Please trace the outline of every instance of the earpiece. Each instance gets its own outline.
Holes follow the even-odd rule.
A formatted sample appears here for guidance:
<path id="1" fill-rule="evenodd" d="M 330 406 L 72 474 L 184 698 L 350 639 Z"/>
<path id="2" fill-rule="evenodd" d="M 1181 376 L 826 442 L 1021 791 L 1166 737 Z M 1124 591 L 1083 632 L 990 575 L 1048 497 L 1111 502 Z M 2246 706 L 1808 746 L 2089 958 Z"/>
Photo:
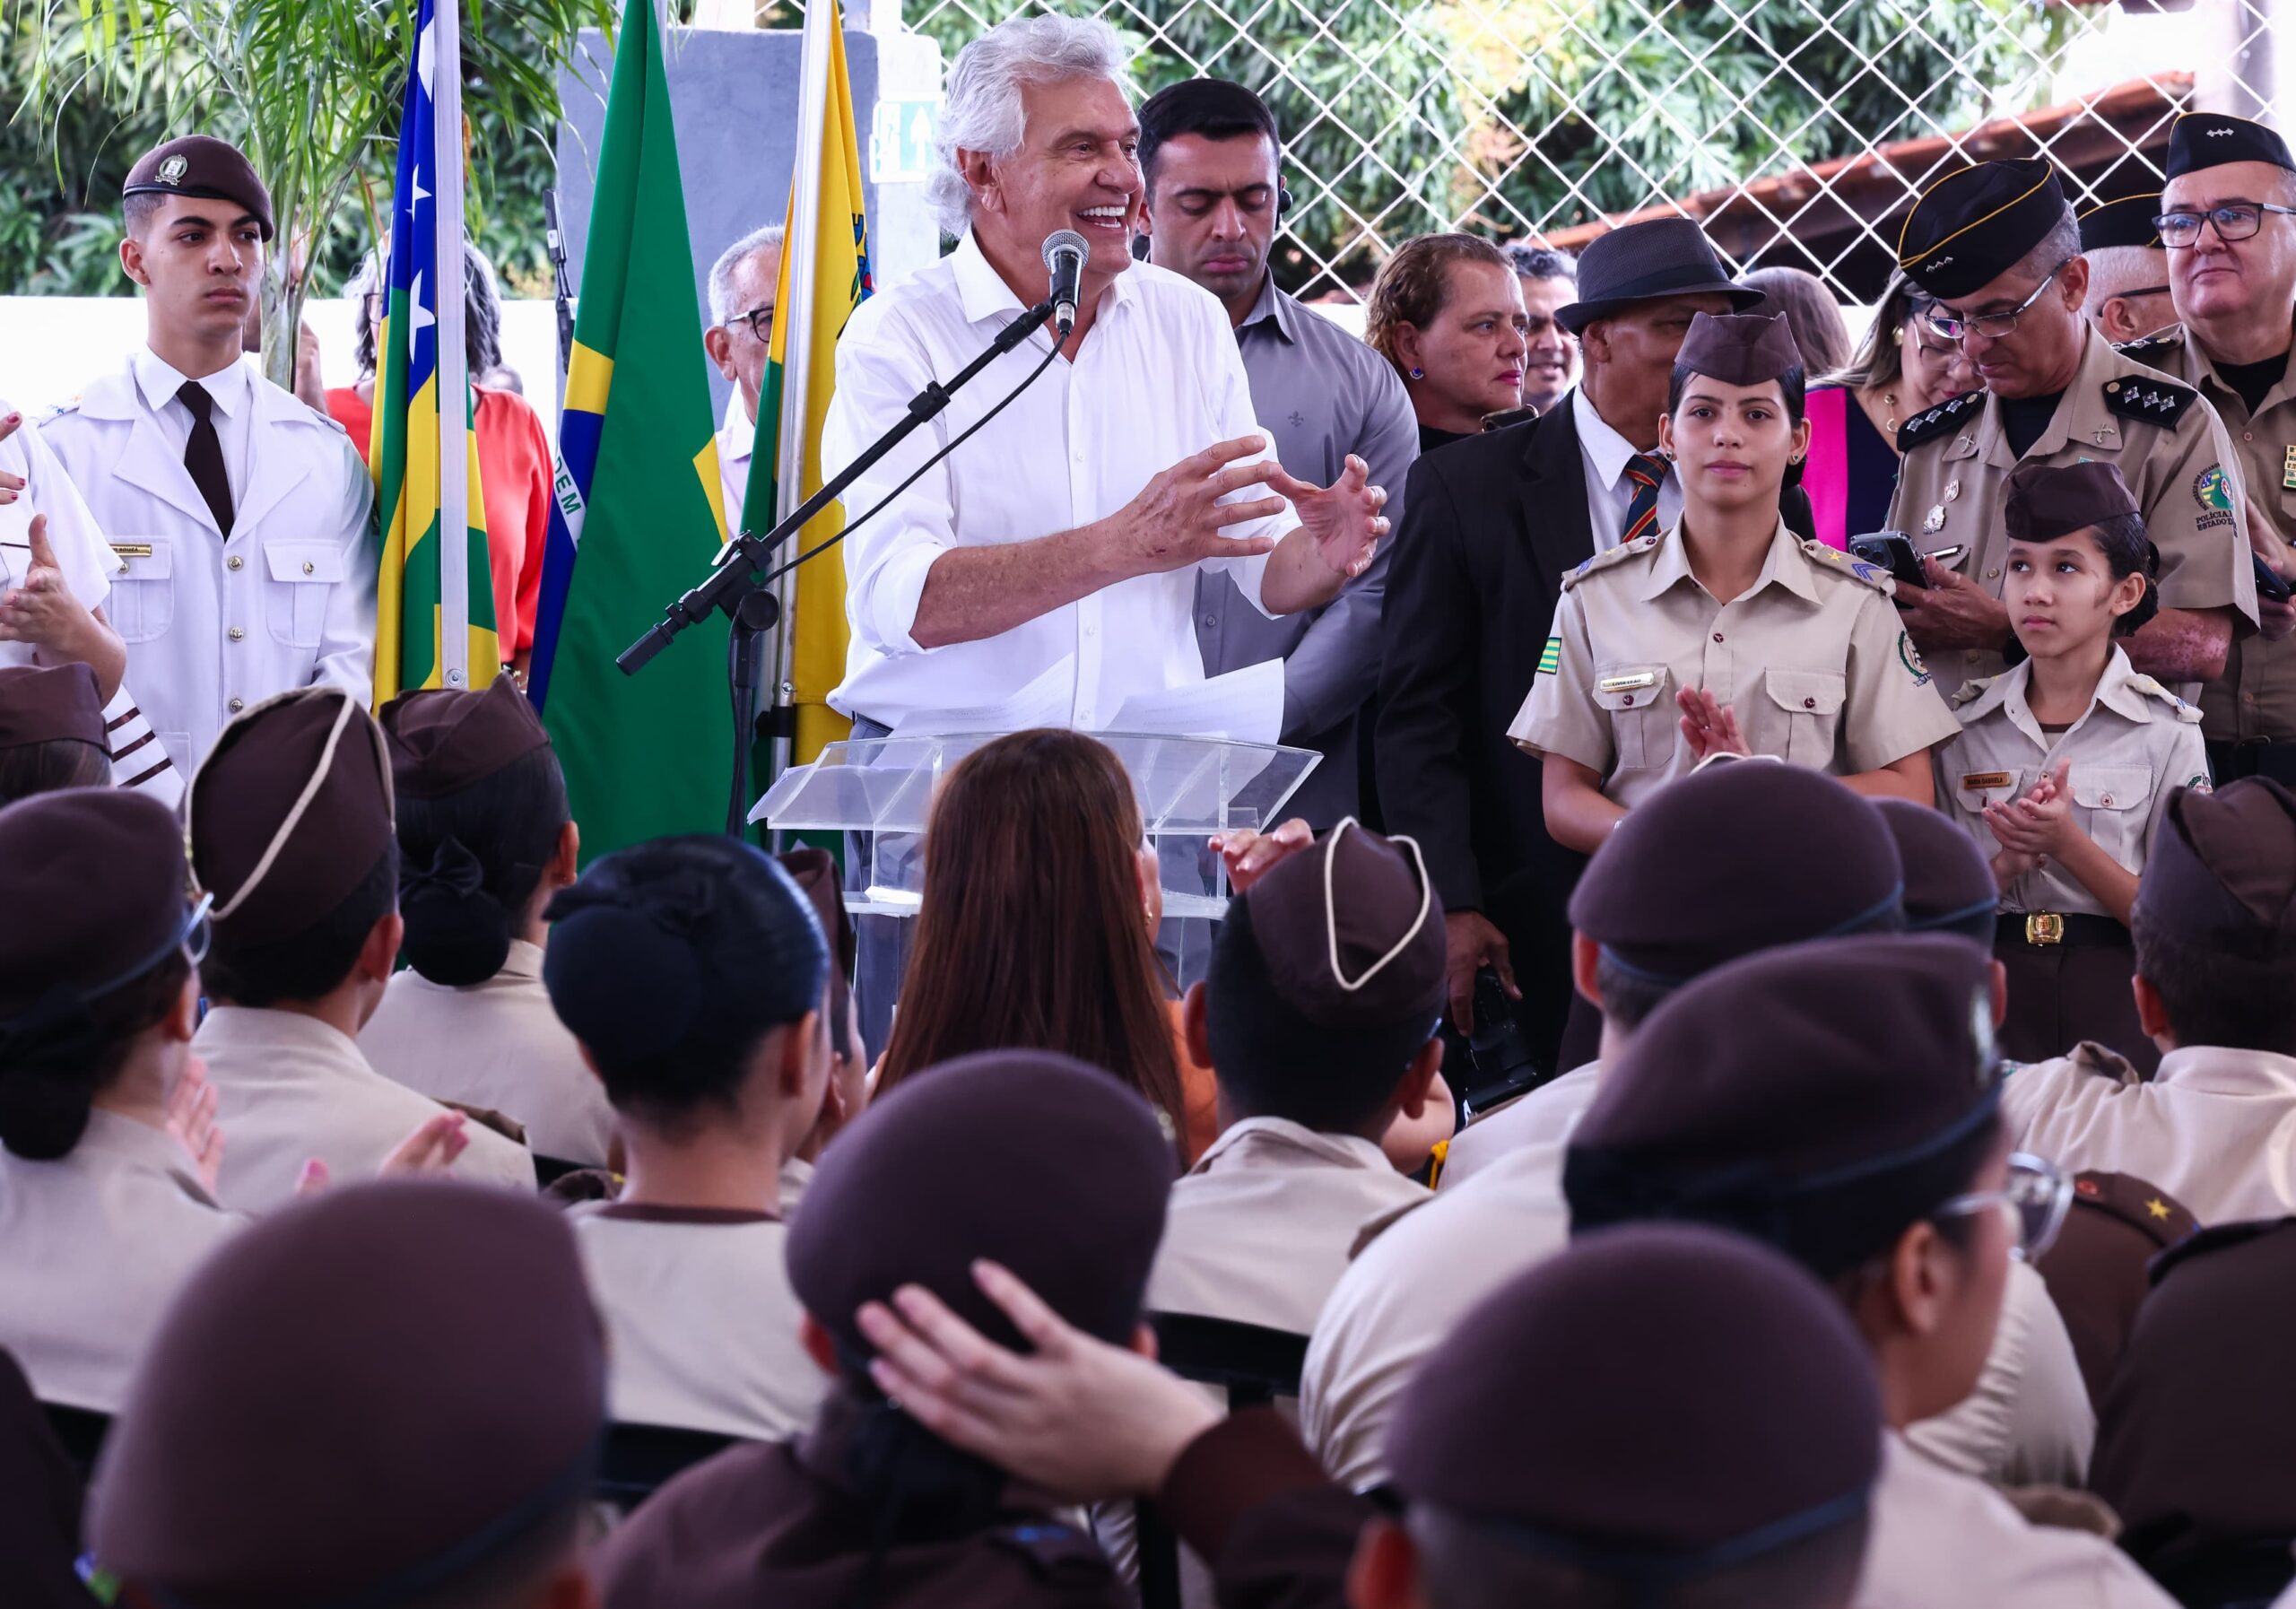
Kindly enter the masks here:
<path id="1" fill-rule="evenodd" d="M 1285 183 L 1280 178 L 1276 188 L 1276 208 L 1279 218 L 1285 214 L 1293 204 L 1292 196 Z"/>

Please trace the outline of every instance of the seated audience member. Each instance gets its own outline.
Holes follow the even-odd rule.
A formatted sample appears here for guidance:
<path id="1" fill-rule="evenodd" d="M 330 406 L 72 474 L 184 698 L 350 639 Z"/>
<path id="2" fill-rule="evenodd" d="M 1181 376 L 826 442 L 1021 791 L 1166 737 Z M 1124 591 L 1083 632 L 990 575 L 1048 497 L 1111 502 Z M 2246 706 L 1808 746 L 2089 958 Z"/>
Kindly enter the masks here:
<path id="1" fill-rule="evenodd" d="M 1502 248 L 1516 275 L 1525 303 L 1526 367 L 1522 387 L 1522 404 L 1543 413 L 1552 410 L 1581 378 L 1578 337 L 1556 320 L 1556 312 L 1577 299 L 1576 261 L 1568 252 L 1520 241 Z"/>
<path id="2" fill-rule="evenodd" d="M 1850 358 L 1851 342 L 1840 305 L 1822 278 L 1803 269 L 1781 265 L 1752 270 L 1743 276 L 1742 283 L 1767 296 L 1769 309 L 1785 317 L 1810 375 L 1829 374 L 1842 367 Z"/>
<path id="3" fill-rule="evenodd" d="M 602 857 L 546 909 L 555 930 L 543 965 L 551 999 L 621 1117 L 628 1180 L 617 1199 L 570 1209 L 611 1344 L 613 1416 L 619 1422 L 674 1425 L 761 1439 L 794 1433 L 819 1403 L 824 1385 L 797 1342 L 802 1313 L 785 1271 L 781 1170 L 813 1127 L 823 1101 L 830 1059 L 822 1001 L 827 951 L 809 902 L 770 857 L 734 839 L 695 835 L 643 842 Z"/>
<path id="4" fill-rule="evenodd" d="M 1481 432 L 1484 416 L 1520 407 L 1525 377 L 1527 320 L 1520 283 L 1507 253 L 1485 239 L 1464 233 L 1422 235 L 1404 242 L 1381 266 L 1369 295 L 1364 337 L 1401 375 L 1417 416 L 1422 453 Z"/>
<path id="5" fill-rule="evenodd" d="M 1914 933 L 1939 932 L 1966 938 L 1991 949 L 1998 891 L 1990 866 L 1971 839 L 1945 816 L 1926 804 L 1892 797 L 1874 801 L 1896 845 L 1903 876 L 1904 931 Z"/>
<path id="6" fill-rule="evenodd" d="M 2069 1335 L 2091 1401 L 2101 1413 L 2109 1387 L 2150 1288 L 2152 1260 L 2196 1232 L 2198 1221 L 2175 1198 L 2142 1179 L 2124 1174 L 2084 1170 L 2074 1177 L 2072 1204 L 2057 1240 L 2037 1263 Z"/>
<path id="7" fill-rule="evenodd" d="M 606 1359 L 570 1234 L 556 1213 L 536 1200 L 439 1179 L 345 1187 L 251 1228 L 217 1255 L 168 1309 L 107 1443 L 88 1500 L 87 1544 L 107 1601 L 201 1609 L 359 1604 L 469 1609 L 585 1609 L 594 1602 L 579 1549 L 587 1492 L 602 1448 Z"/>
<path id="8" fill-rule="evenodd" d="M 2152 220 L 2167 210 L 2161 192 L 2156 190 L 2103 203 L 2081 214 L 2077 222 L 2083 257 L 2090 266 L 2083 314 L 2105 339 L 2118 345 L 2134 342 L 2179 323 L 2170 282 L 2170 255 Z"/>
<path id="9" fill-rule="evenodd" d="M 88 1609 L 92 1599 L 76 1572 L 84 1483 L 56 1436 L 22 1369 L 4 1349 L 0 1349 L 0 1590 L 13 1609 Z"/>
<path id="10" fill-rule="evenodd" d="M 57 789 L 109 787 L 114 778 L 106 739 L 103 707 L 91 670 L 83 663 L 48 667 L 0 666 L 0 806 Z"/>
<path id="11" fill-rule="evenodd" d="M 242 1225 L 213 1199 L 213 1155 L 193 1156 L 170 1130 L 211 1099 L 188 1053 L 200 997 L 194 955 L 205 938 L 205 906 L 190 904 L 181 830 L 168 809 L 151 798 L 106 787 L 48 794 L 0 810 L 0 1343 L 20 1359 L 42 1400 L 113 1412 L 167 1300 L 208 1255 Z"/>
<path id="12" fill-rule="evenodd" d="M 1873 1351 L 1889 1426 L 1864 1578 L 1855 1599 L 1862 1609 L 1966 1609 L 1976 1605 L 2165 1605 L 2167 1600 L 2100 1535 L 2031 1526 L 1988 1483 L 1924 1457 L 1903 1434 L 1909 1425 L 1947 1412 L 1976 1390 L 2004 1309 L 2013 1257 L 2042 1254 L 2067 1208 L 2071 1183 L 2042 1160 L 2013 1153 L 2001 1116 L 1994 978 L 1985 953 L 1962 939 L 1929 935 L 1855 937 L 1776 951 L 1733 963 L 1688 984 L 1643 1023 L 1572 1136 L 1565 1177 L 1574 1241 L 1623 1222 L 1687 1219 L 1752 1234 L 1791 1256 L 1836 1292 Z"/>
<path id="13" fill-rule="evenodd" d="M 544 904 L 578 874 L 578 831 L 570 815 L 563 777 L 541 722 L 511 680 L 501 678 L 483 692 L 439 690 L 404 693 L 379 712 L 393 772 L 404 970 L 394 976 L 359 1039 L 360 1052 L 384 1075 L 432 1098 L 500 1112 L 517 1121 L 537 1157 L 567 1167 L 606 1167 L 614 1152 L 615 1115 L 544 989 Z"/>
<path id="14" fill-rule="evenodd" d="M 2296 1486 L 2289 1479 L 2291 1448 L 2296 1448 L 2296 1390 L 2288 1370 L 2288 1337 L 2296 1324 L 2296 1220 L 2283 1218 L 2205 1230 L 2159 1257 L 2152 1265 L 2152 1284 L 2104 1401 L 2092 1485 L 2121 1519 L 2120 1546 L 2181 1603 L 2189 1605 L 2261 1605 L 2289 1587 L 2296 1570 Z"/>
<path id="15" fill-rule="evenodd" d="M 1746 760 L 1709 768 L 1676 785 L 1625 823 L 1591 863 L 1573 899 L 1575 977 L 1602 1012 L 1602 1058 L 1495 1112 L 1455 1138 L 1438 1200 L 1387 1228 L 1356 1257 L 1317 1323 L 1304 1370 L 1301 1415 L 1308 1440 L 1338 1480 L 1359 1490 L 1384 1478 L 1379 1453 L 1405 1381 L 1462 1311 L 1510 1274 L 1561 1249 L 1570 1231 L 1562 1183 L 1567 1142 L 1643 1022 L 1677 989 L 1733 960 L 1782 946 L 1900 928 L 1904 875 L 1892 832 L 1869 803 L 1807 769 Z M 2077 1481 L 2088 1457 L 2095 1423 L 2068 1340 L 2041 1281 L 2029 1268 L 2012 1271 L 2005 1312 L 1975 1391 L 1952 1411 L 1912 1429 L 1917 1446 L 1950 1468 L 2010 1482 Z"/>
<path id="16" fill-rule="evenodd" d="M 811 903 L 828 945 L 827 978 L 822 1008 L 830 1036 L 831 1065 L 821 1115 L 798 1152 L 784 1162 L 780 1175 L 780 1211 L 785 1217 L 795 1210 L 823 1147 L 865 1110 L 871 1091 L 868 1065 L 851 980 L 857 956 L 857 932 L 843 902 L 840 872 L 833 857 L 822 848 L 803 848 L 783 852 L 775 857 Z"/>
<path id="17" fill-rule="evenodd" d="M 317 685 L 278 695 L 231 719 L 195 775 L 187 801 L 187 832 L 194 879 L 213 900 L 212 943 L 201 972 L 211 1006 L 192 1043 L 218 1093 L 217 1118 L 231 1136 L 215 1194 L 225 1206 L 258 1214 L 286 1205 L 309 1170 L 343 1178 L 369 1175 L 443 1108 L 377 1072 L 358 1051 L 357 1035 L 381 999 L 400 946 L 391 776 L 381 730 L 349 691 Z M 472 1123 L 454 1170 L 464 1178 L 533 1188 L 535 1166 L 526 1147 Z"/>
<path id="18" fill-rule="evenodd" d="M 2150 1079 L 2104 1048 L 2085 1043 L 2059 1059 L 2017 1067 L 2005 1088 L 2004 1111 L 2021 1145 L 2061 1159 L 2066 1167 L 2130 1172 L 2172 1194 L 2205 1224 L 2296 1213 L 2296 1006 L 2289 985 L 2296 971 L 2296 796 L 2269 778 L 2244 778 L 2216 793 L 2179 789 L 2164 809 L 2134 903 L 2135 1013 L 2161 1057 Z"/>
<path id="19" fill-rule="evenodd" d="M 1173 1175 L 1172 1146 L 1143 1101 L 1100 1070 L 1045 1052 L 1002 1051 L 961 1058 L 898 1088 L 824 1155 L 788 1238 L 790 1277 L 805 1305 L 807 1347 L 835 1383 L 807 1433 L 788 1442 L 730 1449 L 666 1484 L 608 1539 L 595 1560 L 606 1609 L 729 1609 L 936 1605 L 1122 1605 L 1134 1600 L 1089 1535 L 1057 1518 L 1052 1501 L 928 1431 L 873 1379 L 873 1349 L 856 1324 L 860 1308 L 920 1286 L 1006 1345 L 1018 1337 L 975 1289 L 970 1270 L 983 1257 L 1013 1269 L 1067 1322 L 1104 1342 L 1146 1346 L 1143 1302 Z"/>

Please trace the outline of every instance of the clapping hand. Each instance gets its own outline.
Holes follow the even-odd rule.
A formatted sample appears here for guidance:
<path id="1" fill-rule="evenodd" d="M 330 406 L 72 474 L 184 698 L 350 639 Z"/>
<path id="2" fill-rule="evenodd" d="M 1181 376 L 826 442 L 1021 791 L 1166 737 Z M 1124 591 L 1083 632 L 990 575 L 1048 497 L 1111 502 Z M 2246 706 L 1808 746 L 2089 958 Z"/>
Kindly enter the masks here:
<path id="1" fill-rule="evenodd" d="M 2061 858 L 2065 848 L 2081 830 L 2072 820 L 2068 761 L 2061 763 L 2020 798 L 1986 806 L 1982 816 L 1996 839 L 2010 855 L 2029 859 L 2035 866 L 2050 858 Z"/>
<path id="2" fill-rule="evenodd" d="M 1717 700 L 1702 688 L 1684 688 L 1677 693 L 1677 704 L 1682 712 L 1679 726 L 1686 742 L 1690 744 L 1693 762 L 1701 761 L 1718 753 L 1751 757 L 1752 752 L 1743 735 L 1734 708 Z"/>
<path id="3" fill-rule="evenodd" d="M 187 1057 L 165 1100 L 166 1129 L 186 1152 L 202 1186 L 212 1196 L 216 1190 L 224 1141 L 223 1130 L 214 1122 L 219 1093 L 206 1076 L 203 1064 L 196 1057 Z"/>
<path id="4" fill-rule="evenodd" d="M 1314 539 L 1318 553 L 1327 566 L 1351 578 L 1361 575 L 1372 561 L 1378 539 L 1387 534 L 1391 525 L 1381 512 L 1387 500 L 1387 491 L 1368 482 L 1368 465 L 1359 456 L 1349 454 L 1339 478 L 1329 488 L 1318 488 L 1289 474 L 1272 459 L 1263 465 L 1265 483 L 1291 500 L 1302 526 Z"/>
<path id="5" fill-rule="evenodd" d="M 1235 829 L 1212 838 L 1208 846 L 1222 856 L 1232 891 L 1241 893 L 1257 883 L 1279 863 L 1314 843 L 1314 832 L 1305 819 L 1294 817 L 1265 834 L 1247 829 Z"/>

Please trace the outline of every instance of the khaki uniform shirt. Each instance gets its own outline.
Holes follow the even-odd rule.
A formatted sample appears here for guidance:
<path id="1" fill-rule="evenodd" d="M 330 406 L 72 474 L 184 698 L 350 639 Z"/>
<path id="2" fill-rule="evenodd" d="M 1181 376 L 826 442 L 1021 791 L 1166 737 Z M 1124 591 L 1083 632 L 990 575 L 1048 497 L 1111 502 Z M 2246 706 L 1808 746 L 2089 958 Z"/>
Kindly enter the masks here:
<path id="1" fill-rule="evenodd" d="M 2238 457 L 2216 411 L 2186 387 L 2118 352 L 2100 336 L 2088 329 L 2080 365 L 2046 429 L 2022 460 L 2013 451 L 2004 430 L 1999 401 L 1982 392 L 1968 393 L 1906 421 L 1897 435 L 1903 458 L 1888 522 L 1925 554 L 1960 550 L 1941 561 L 1997 599 L 2003 596 L 2008 541 L 2003 519 L 2009 474 L 2021 461 L 2066 465 L 2090 459 L 2114 465 L 2134 492 L 2160 555 L 2161 604 L 2182 610 L 2235 609 L 2235 639 L 2255 629 L 2257 606 Z M 1968 681 L 1998 674 L 2006 663 L 1999 649 L 1937 651 L 1928 657 L 1940 690 L 1949 695 Z"/>
<path id="2" fill-rule="evenodd" d="M 1438 1181 L 1438 1191 L 1451 1191 L 1515 1151 L 1532 1144 L 1564 1143 L 1599 1089 L 1600 1063 L 1595 1062 L 1573 1070 L 1479 1118 L 1451 1138 Z"/>
<path id="3" fill-rule="evenodd" d="M 2004 1086 L 2004 1108 L 2019 1147 L 2055 1160 L 2068 1173 L 2094 1170 L 2133 1175 L 2175 1197 L 2205 1225 L 2296 1213 L 2296 1058 L 2259 1051 L 2194 1045 L 2168 1052 L 2150 1081 L 2142 1081 L 2126 1061 L 2100 1046 L 2083 1044 L 2064 1058 L 2019 1066 Z"/>
<path id="4" fill-rule="evenodd" d="M 1599 774 L 1606 797 L 1630 808 L 1695 763 L 1679 727 L 1678 690 L 1700 687 L 1734 708 L 1752 752 L 1840 775 L 1876 770 L 1953 735 L 1953 723 L 1898 622 L 1887 574 L 1817 543 L 1801 543 L 1780 523 L 1755 585 L 1728 604 L 1718 603 L 1692 574 L 1679 527 L 1597 555 L 1564 580 L 1552 635 L 1510 737 L 1530 753 L 1561 755 Z"/>
<path id="5" fill-rule="evenodd" d="M 259 1216 L 291 1204 L 305 1162 L 314 1157 L 326 1163 L 334 1183 L 346 1185 L 369 1180 L 394 1151 L 441 1109 L 437 1102 L 387 1079 L 368 1064 L 353 1040 L 313 1018 L 288 1011 L 219 1006 L 210 1011 L 192 1042 L 218 1092 L 217 1121 L 227 1135 L 217 1193 L 224 1206 Z M 465 1127 L 469 1144 L 451 1167 L 459 1178 L 533 1190 L 536 1181 L 531 1153 L 525 1147 L 474 1121 Z"/>
<path id="6" fill-rule="evenodd" d="M 166 1130 L 98 1108 L 74 1151 L 55 1161 L 35 1161 L 0 1151 L 0 1346 L 17 1356 L 40 1400 L 110 1413 L 121 1407 L 129 1380 L 176 1290 L 209 1254 L 247 1222 L 222 1209 L 198 1181 L 189 1160 Z"/>
<path id="7" fill-rule="evenodd" d="M 587 1202 L 568 1211 L 608 1336 L 610 1414 L 618 1422 L 679 1426 L 764 1440 L 784 1439 L 804 1428 L 826 1396 L 831 1382 L 799 1342 L 804 1309 L 790 1284 L 785 1265 L 787 1227 L 776 1218 L 719 1211 Z"/>
<path id="8" fill-rule="evenodd" d="M 1937 757 L 1935 781 L 1939 807 L 1960 822 L 1990 859 L 2000 846 L 1981 815 L 1986 805 L 2018 798 L 2059 764 L 2069 761 L 2074 822 L 2131 874 L 2143 872 L 2152 831 L 2174 788 L 2209 786 L 2208 764 L 2199 726 L 2200 712 L 2149 676 L 2133 672 L 2124 650 L 2115 646 L 2088 711 L 2054 741 L 2042 731 L 2027 701 L 2031 664 L 1963 687 L 1954 700 L 1961 734 Z M 2106 907 L 2054 859 L 2024 874 L 2003 892 L 2003 910 L 2106 915 Z"/>
<path id="9" fill-rule="evenodd" d="M 2180 325 L 2119 348 L 2123 356 L 2152 366 L 2195 387 L 2220 415 L 2240 465 L 2244 489 L 2252 505 L 2284 544 L 2296 544 L 2296 358 L 2252 416 L 2239 395 L 2218 377 L 2215 366 Z M 2225 676 L 2205 686 L 2199 700 L 2205 717 L 2203 731 L 2210 741 L 2255 740 L 2296 742 L 2296 639 L 2267 643 L 2260 635 L 2235 640 Z"/>
<path id="10" fill-rule="evenodd" d="M 493 978 L 462 988 L 433 983 L 410 969 L 394 975 L 374 1015 L 359 1034 L 359 1049 L 378 1072 L 431 1098 L 498 1111 L 519 1122 L 535 1153 L 584 1167 L 605 1166 L 618 1122 L 599 1079 L 582 1061 L 578 1043 L 554 1013 L 542 980 L 543 950 L 531 943 L 514 941 L 502 968 Z"/>
<path id="11" fill-rule="evenodd" d="M 1853 1600 L 1858 1609 L 2171 1609 L 2172 1601 L 2112 1544 L 2092 1534 L 2032 1526 L 1986 1483 L 1941 1468 L 1894 1434 L 1885 1434 L 1882 1473 L 1874 1492 L 1864 1573 Z"/>

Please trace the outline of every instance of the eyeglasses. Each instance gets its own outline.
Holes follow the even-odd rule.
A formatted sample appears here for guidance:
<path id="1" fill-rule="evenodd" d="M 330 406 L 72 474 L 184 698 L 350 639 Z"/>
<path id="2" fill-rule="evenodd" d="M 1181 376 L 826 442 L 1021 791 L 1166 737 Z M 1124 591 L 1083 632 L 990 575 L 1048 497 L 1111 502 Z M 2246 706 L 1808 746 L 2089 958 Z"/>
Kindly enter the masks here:
<path id="1" fill-rule="evenodd" d="M 737 314 L 725 322 L 723 327 L 730 329 L 739 325 L 746 324 L 754 338 L 762 344 L 770 341 L 775 309 L 770 305 L 757 308 Z"/>
<path id="2" fill-rule="evenodd" d="M 1940 306 L 1933 306 L 1923 317 L 1932 331 L 1946 341 L 1960 343 L 1972 331 L 1989 339 L 2005 339 L 2015 330 L 2022 314 L 2032 308 L 2072 259 L 2068 258 L 2054 266 L 2030 295 L 2016 307 L 2004 312 L 1961 317 Z"/>
<path id="3" fill-rule="evenodd" d="M 2296 216 L 2296 208 L 2273 204 L 2242 201 L 2227 202 L 2205 212 L 2179 211 L 2161 214 L 2152 220 L 2164 245 L 2170 249 L 2187 249 L 2197 244 L 2204 223 L 2213 225 L 2221 241 L 2230 242 L 2257 236 L 2266 213 Z"/>
<path id="4" fill-rule="evenodd" d="M 2038 1259 L 2054 1241 L 2067 1214 L 2073 1196 L 2073 1180 L 2054 1163 L 2032 1153 L 2017 1152 L 2008 1158 L 2008 1178 L 2003 1189 L 1966 1194 L 1948 1200 L 1927 1215 L 1932 1219 L 1974 1214 L 1991 1208 L 2003 1211 L 2015 1237 L 2011 1255 L 2024 1262 Z"/>

